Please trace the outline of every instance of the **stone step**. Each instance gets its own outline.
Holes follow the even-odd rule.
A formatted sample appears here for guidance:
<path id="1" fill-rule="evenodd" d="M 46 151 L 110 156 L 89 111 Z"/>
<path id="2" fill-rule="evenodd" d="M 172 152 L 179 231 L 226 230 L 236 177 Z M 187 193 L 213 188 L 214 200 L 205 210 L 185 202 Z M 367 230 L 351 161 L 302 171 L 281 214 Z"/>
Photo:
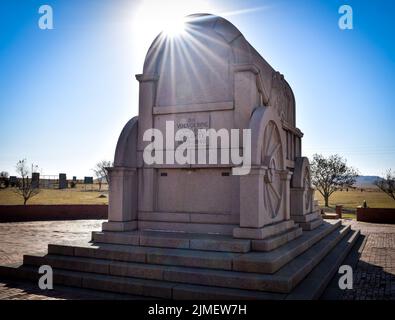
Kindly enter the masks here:
<path id="1" fill-rule="evenodd" d="M 37 266 L 46 265 L 50 265 L 52 268 L 73 271 L 111 275 L 117 276 L 138 278 L 159 280 L 163 280 L 164 267 L 159 265 L 153 265 L 142 263 L 119 262 L 101 259 L 85 258 L 72 257 L 52 255 L 40 256 L 24 255 L 23 265 Z"/>
<path id="2" fill-rule="evenodd" d="M 334 275 L 338 272 L 339 268 L 359 238 L 360 232 L 359 230 L 352 230 L 351 235 L 342 239 L 328 255 L 322 260 L 318 266 L 313 269 L 313 271 L 308 274 L 308 276 L 285 298 L 289 300 L 310 300 L 319 299 L 325 289 Z"/>
<path id="3" fill-rule="evenodd" d="M 367 237 L 360 234 L 355 242 L 355 243 L 345 258 L 341 263 L 341 265 L 347 265 L 351 267 L 355 271 L 360 258 L 367 241 Z M 321 295 L 320 294 L 319 299 L 326 300 L 342 300 L 344 295 L 344 291 L 339 287 L 339 280 L 342 276 L 342 274 L 339 274 L 337 269 L 337 271 L 328 284 Z M 299 296 L 295 298 L 299 300 Z"/>
<path id="4" fill-rule="evenodd" d="M 79 287 L 90 289 L 159 298 L 188 299 L 292 299 L 308 299 L 318 297 L 321 290 L 315 288 L 322 288 L 333 273 L 334 265 L 339 265 L 358 236 L 358 232 L 347 232 L 349 228 L 342 228 L 334 231 L 279 271 L 273 275 L 260 275 L 236 273 L 242 277 L 247 275 L 247 281 L 253 281 L 249 276 L 255 276 L 257 281 L 262 284 L 263 276 L 269 277 L 273 280 L 267 279 L 267 285 L 263 284 L 259 290 L 244 290 L 233 288 L 216 287 L 219 281 L 227 286 L 232 286 L 238 279 L 229 272 L 223 271 L 218 274 L 200 272 L 200 278 L 204 281 L 199 281 L 198 275 L 192 273 L 193 277 L 192 282 L 196 281 L 198 284 L 181 283 L 177 281 L 169 281 L 170 275 L 163 274 L 164 280 L 142 279 L 124 276 L 116 276 L 109 274 L 94 274 L 90 272 L 70 271 L 54 268 L 54 284 Z M 38 267 L 14 265 L 9 267 L 0 267 L 0 276 L 13 277 L 37 281 L 39 277 Z M 300 283 L 290 294 L 267 292 L 277 283 L 273 281 L 276 277 L 278 287 L 273 291 L 284 291 L 284 287 L 287 292 Z M 178 270 L 182 269 L 182 277 L 187 272 L 205 270 L 193 268 L 175 268 Z M 99 262 L 95 261 L 95 265 L 103 271 L 103 266 L 110 261 Z M 41 264 L 38 258 L 25 258 L 28 260 L 33 259 L 33 263 Z M 69 255 L 71 252 L 70 247 L 64 247 Z M 148 268 L 157 267 L 174 268 L 163 266 L 149 266 Z M 80 261 L 71 265 L 80 265 L 84 261 Z M 83 267 L 87 270 L 93 270 L 92 267 Z M 228 273 L 228 279 L 224 278 L 224 273 Z M 266 291 L 261 291 L 264 287 L 269 289 Z M 327 268 L 332 266 L 331 271 Z M 160 275 L 155 271 L 156 276 Z M 141 276 L 146 276 L 142 272 Z M 210 279 L 206 279 L 208 274 Z M 217 275 L 220 279 L 215 279 Z"/>
<path id="5" fill-rule="evenodd" d="M 346 227 L 333 232 L 327 237 L 316 244 L 304 253 L 292 261 L 283 268 L 274 274 L 267 274 L 249 273 L 230 271 L 210 270 L 204 269 L 200 270 L 183 268 L 178 268 L 165 273 L 165 280 L 173 282 L 181 282 L 191 284 L 197 284 L 250 290 L 283 293 L 289 293 L 321 260 L 339 241 L 349 233 L 350 227 Z"/>
<path id="6" fill-rule="evenodd" d="M 58 245 L 48 245 L 48 254 L 113 260 L 117 261 L 134 262 L 175 266 L 193 267 L 202 268 L 228 270 L 259 273 L 273 273 L 283 266 L 298 255 L 302 253 L 325 236 L 340 226 L 340 221 L 332 223 L 326 223 L 319 228 L 313 231 L 306 232 L 297 239 L 270 252 L 249 252 L 244 254 L 228 252 L 213 252 L 197 250 L 136 246 L 103 244 L 97 244 L 89 246 L 77 246 L 73 247 Z M 295 230 L 296 234 L 300 230 Z"/>
<path id="7" fill-rule="evenodd" d="M 315 229 L 319 227 L 323 222 L 323 220 L 321 216 L 311 221 L 307 222 L 299 222 L 299 224 L 305 232 L 306 231 L 310 231 Z"/>
<path id="8" fill-rule="evenodd" d="M 215 223 L 202 223 L 194 222 L 196 223 L 186 222 L 172 222 L 154 221 L 142 220 L 138 219 L 138 229 L 143 230 L 148 232 L 152 232 L 163 231 L 172 233 L 175 232 L 179 232 L 181 233 L 186 232 L 190 234 L 198 234 L 205 230 L 209 234 L 215 234 L 232 235 L 233 229 L 239 226 L 239 224 Z"/>
<path id="9" fill-rule="evenodd" d="M 337 271 L 339 266 L 358 238 L 359 231 L 352 231 L 340 241 L 330 253 L 324 257 L 321 261 L 297 287 L 289 294 L 265 292 L 224 288 L 208 286 L 173 283 L 167 283 L 172 287 L 171 298 L 179 300 L 187 299 L 192 300 L 203 300 L 218 299 L 227 300 L 236 299 L 240 300 L 245 299 L 257 299 L 270 300 L 289 299 L 293 300 L 298 299 L 317 299 L 333 274 Z M 152 297 L 162 297 L 169 298 L 169 292 L 163 284 L 157 292 L 157 282 L 145 282 L 145 280 L 128 278 L 127 279 L 114 276 L 100 275 L 93 275 L 88 273 L 59 270 L 54 268 L 54 280 L 55 284 L 121 293 L 136 294 Z M 4 276 L 21 278 L 33 281 L 38 281 L 38 273 L 36 267 L 16 265 L 12 267 L 0 267 L 0 275 Z"/>
<path id="10" fill-rule="evenodd" d="M 295 227 L 288 230 L 283 233 L 266 239 L 260 240 L 252 240 L 252 250 L 255 251 L 271 251 L 302 235 L 303 230 L 299 226 L 295 226 Z"/>
<path id="11" fill-rule="evenodd" d="M 25 265 L 40 265 L 47 264 L 57 269 L 63 269 L 72 271 L 105 274 L 109 276 L 120 276 L 179 283 L 240 289 L 245 290 L 264 291 L 284 293 L 290 292 L 294 286 L 300 282 L 320 261 L 349 231 L 350 227 L 348 226 L 334 231 L 284 267 L 275 274 L 264 274 L 194 268 L 124 262 L 118 262 L 101 259 L 83 258 L 49 255 L 42 257 L 25 256 Z"/>
<path id="12" fill-rule="evenodd" d="M 251 241 L 244 239 L 236 239 L 231 236 L 219 235 L 195 234 L 176 232 L 156 232 L 143 231 L 121 232 L 114 232 L 107 231 L 103 232 L 92 232 L 92 240 L 97 243 L 119 244 L 141 246 L 155 247 L 172 248 L 214 251 L 244 253 L 250 251 L 251 247 Z"/>
<path id="13" fill-rule="evenodd" d="M 212 300 L 216 299 L 229 300 L 250 300 L 254 299 L 267 300 L 280 300 L 286 298 L 285 294 L 257 291 L 215 287 L 209 286 L 184 284 L 172 282 L 149 280 L 116 276 L 64 270 L 54 268 L 54 278 L 53 279 L 54 285 L 71 287 L 75 287 L 93 290 L 138 296 L 142 298 L 150 297 L 155 298 L 186 300 Z M 5 276 L 9 278 L 21 279 L 36 282 L 42 275 L 38 273 L 38 266 L 25 266 L 15 265 L 13 266 L 0 266 L 0 276 Z"/>
<path id="14" fill-rule="evenodd" d="M 286 298 L 286 294 L 281 293 L 265 292 L 261 291 L 245 290 L 206 286 L 182 284 L 173 288 L 173 299 L 180 300 L 282 300 Z"/>
<path id="15" fill-rule="evenodd" d="M 240 255 L 236 253 L 220 252 L 211 252 L 194 250 L 180 249 L 157 248 L 149 247 L 140 247 L 120 245 L 114 245 L 105 244 L 86 247 L 73 247 L 72 251 L 69 246 L 53 245 L 48 245 L 48 253 L 51 255 L 59 255 L 80 257 L 111 260 L 115 261 L 144 263 L 177 266 L 184 266 L 191 267 L 215 269 L 232 270 L 232 264 L 234 259 Z"/>
<path id="16" fill-rule="evenodd" d="M 316 211 L 309 213 L 305 215 L 291 215 L 291 219 L 295 221 L 297 223 L 302 223 L 309 222 L 313 220 L 315 220 L 320 217 L 320 215 L 319 211 Z"/>
<path id="17" fill-rule="evenodd" d="M 271 293 L 272 295 L 265 297 L 258 296 L 256 291 L 235 290 L 241 292 L 248 292 L 251 296 L 252 299 L 288 299 L 292 300 L 297 299 L 301 299 L 306 300 L 319 298 L 323 290 L 327 284 L 327 279 L 330 279 L 331 275 L 338 270 L 339 265 L 341 264 L 345 257 L 357 240 L 359 235 L 359 231 L 353 231 L 347 233 L 324 258 L 319 263 L 297 286 L 290 294 Z M 177 291 L 183 294 L 175 296 L 176 299 L 181 299 L 198 300 L 205 299 L 205 293 L 195 286 L 191 286 L 185 285 L 185 287 Z M 212 299 L 211 293 L 212 291 L 220 293 L 222 288 L 208 287 L 205 289 L 209 296 L 208 299 Z M 227 299 L 227 297 L 219 296 L 216 299 Z"/>
<path id="18" fill-rule="evenodd" d="M 327 212 L 323 214 L 322 217 L 323 219 L 327 219 L 329 220 L 334 219 L 338 219 L 340 218 L 338 214 L 336 213 L 329 213 Z"/>
<path id="19" fill-rule="evenodd" d="M 172 299 L 172 289 L 176 284 L 159 281 L 122 277 L 118 277 L 107 275 L 65 270 L 53 268 L 53 281 L 54 285 L 61 285 L 89 289 L 127 294 L 131 294 L 141 296 L 168 299 Z M 14 274 L 21 278 L 36 282 L 41 275 L 38 272 L 38 266 L 31 266 L 25 265 L 15 270 Z M 12 274 L 11 269 L 7 273 Z M 4 273 L 1 271 L 1 267 L 0 273 Z"/>
<path id="20" fill-rule="evenodd" d="M 233 270 L 246 272 L 267 273 L 274 273 L 291 261 L 293 259 L 307 250 L 316 243 L 341 226 L 341 222 L 339 221 L 326 222 L 324 223 L 314 230 L 310 231 L 306 231 L 298 238 L 272 251 L 266 252 L 251 252 L 239 256 L 233 260 Z"/>

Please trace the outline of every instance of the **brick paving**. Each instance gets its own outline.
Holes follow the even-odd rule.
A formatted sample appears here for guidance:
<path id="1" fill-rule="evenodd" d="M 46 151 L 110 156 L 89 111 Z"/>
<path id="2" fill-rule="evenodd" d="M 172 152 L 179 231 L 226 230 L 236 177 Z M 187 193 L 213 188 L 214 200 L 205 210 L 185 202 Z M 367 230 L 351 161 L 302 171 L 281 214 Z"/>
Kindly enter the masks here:
<path id="1" fill-rule="evenodd" d="M 59 243 L 68 244 L 87 242 L 91 240 L 91 231 L 101 230 L 101 223 L 105 220 L 71 220 L 69 221 L 43 221 L 29 222 L 7 223 L 0 223 L 0 265 L 4 265 L 21 262 L 24 254 L 38 254 L 47 252 L 47 245 L 51 243 L 55 244 Z"/>
<path id="2" fill-rule="evenodd" d="M 332 282 L 332 288 L 327 289 L 323 296 L 327 299 L 354 300 L 374 299 L 385 300 L 395 300 L 395 225 L 372 224 L 353 221 L 344 222 L 351 224 L 352 228 L 361 230 L 364 240 L 354 264 L 354 290 L 338 290 L 336 278 Z M 48 243 L 66 243 L 70 245 L 90 241 L 92 231 L 101 229 L 102 220 L 77 220 L 75 221 L 64 221 L 8 223 L 0 223 L 0 265 L 12 264 L 22 262 L 23 254 L 40 254 L 46 252 Z M 66 299 L 119 299 L 126 298 L 133 299 L 133 296 L 126 297 L 121 295 L 106 293 L 99 293 L 87 290 L 73 288 L 59 287 L 55 290 L 43 291 L 38 288 L 36 284 L 11 281 L 6 279 L 0 279 L 0 299 L 25 299 L 29 300 Z"/>
<path id="3" fill-rule="evenodd" d="M 54 295 L 44 294 L 38 291 L 37 287 L 27 283 L 22 284 L 14 282 L 9 282 L 6 280 L 0 280 L 0 299 L 3 300 L 59 300 L 63 298 L 59 297 L 55 298 Z"/>
<path id="4" fill-rule="evenodd" d="M 15 281 L 7 279 L 0 278 L 0 300 L 143 300 L 141 299 L 147 300 L 147 298 L 137 296 L 95 291 L 77 288 L 57 286 L 52 290 L 40 290 L 36 283 Z"/>
<path id="5" fill-rule="evenodd" d="M 101 226 L 102 220 L 72 220 L 70 221 L 43 221 L 29 222 L 7 223 L 0 223 L 0 265 L 4 265 L 21 263 L 24 254 L 41 254 L 46 253 L 48 243 L 66 243 L 71 244 L 79 242 L 89 242 L 91 238 L 91 231 L 100 230 Z M 7 279 L 0 279 L 0 299 L 15 300 L 15 299 L 32 300 L 58 300 L 71 299 L 75 300 L 86 299 L 96 299 L 96 295 L 83 290 L 63 288 L 60 290 L 51 290 L 43 291 L 38 288 L 37 284 L 25 282 L 10 281 Z"/>
<path id="6" fill-rule="evenodd" d="M 375 224 L 360 222 L 352 222 L 352 228 L 357 228 L 361 230 L 361 234 L 365 237 L 364 245 L 360 253 L 359 258 L 354 269 L 354 286 L 353 290 L 345 290 L 340 298 L 343 300 L 395 300 L 395 225 Z"/>

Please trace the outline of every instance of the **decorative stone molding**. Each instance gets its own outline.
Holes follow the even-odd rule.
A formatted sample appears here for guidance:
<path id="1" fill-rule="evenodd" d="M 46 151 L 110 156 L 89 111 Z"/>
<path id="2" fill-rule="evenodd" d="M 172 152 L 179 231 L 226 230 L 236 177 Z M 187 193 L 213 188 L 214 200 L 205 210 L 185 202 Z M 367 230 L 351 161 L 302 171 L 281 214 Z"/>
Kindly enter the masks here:
<path id="1" fill-rule="evenodd" d="M 137 74 L 135 77 L 137 78 L 135 79 L 141 83 L 144 82 L 154 82 L 159 80 L 159 75 L 153 74 Z"/>

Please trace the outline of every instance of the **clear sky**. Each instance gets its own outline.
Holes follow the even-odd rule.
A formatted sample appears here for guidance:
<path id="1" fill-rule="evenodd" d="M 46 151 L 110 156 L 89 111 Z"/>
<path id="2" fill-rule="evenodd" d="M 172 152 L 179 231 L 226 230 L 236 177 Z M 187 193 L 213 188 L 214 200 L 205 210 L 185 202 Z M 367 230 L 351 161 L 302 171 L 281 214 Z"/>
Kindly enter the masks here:
<path id="1" fill-rule="evenodd" d="M 395 18 L 395 1 L 319 0 L 183 0 L 2 0 L 0 14 L 0 169 L 14 175 L 16 162 L 23 157 L 38 165 L 44 175 L 67 173 L 69 177 L 91 175 L 95 163 L 103 159 L 112 159 L 118 137 L 125 123 L 138 112 L 138 83 L 133 76 L 142 72 L 142 64 L 147 50 L 156 35 L 176 16 L 204 12 L 222 15 L 239 28 L 246 38 L 274 68 L 284 74 L 293 89 L 297 104 L 297 125 L 305 134 L 303 141 L 303 153 L 309 157 L 314 153 L 331 154 L 338 153 L 364 175 L 381 175 L 388 168 L 395 168 Z M 52 5 L 54 17 L 54 30 L 41 30 L 38 26 L 39 15 L 38 8 L 44 4 Z M 353 7 L 354 30 L 340 30 L 338 26 L 339 8 L 343 3 Z"/>

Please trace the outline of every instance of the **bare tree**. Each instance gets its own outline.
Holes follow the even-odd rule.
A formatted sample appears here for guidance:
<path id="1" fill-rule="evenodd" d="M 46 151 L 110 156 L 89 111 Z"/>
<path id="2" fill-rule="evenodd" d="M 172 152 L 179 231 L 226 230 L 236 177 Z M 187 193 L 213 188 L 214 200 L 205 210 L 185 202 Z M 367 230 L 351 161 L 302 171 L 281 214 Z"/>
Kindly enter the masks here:
<path id="1" fill-rule="evenodd" d="M 98 180 L 99 184 L 99 192 L 101 189 L 101 185 L 103 180 L 103 178 L 108 185 L 109 183 L 109 177 L 107 169 L 108 167 L 112 167 L 113 165 L 114 164 L 110 161 L 103 160 L 99 162 L 98 162 L 93 170 Z"/>
<path id="2" fill-rule="evenodd" d="M 386 174 L 385 178 L 382 178 L 375 181 L 375 185 L 382 191 L 384 192 L 390 197 L 394 200 L 395 200 L 395 173 L 393 173 L 391 169 L 389 169 Z"/>
<path id="3" fill-rule="evenodd" d="M 28 177 L 31 174 L 27 165 L 26 159 L 25 159 L 18 161 L 18 162 L 16 166 L 16 171 L 21 177 L 18 182 L 16 187 L 15 190 L 16 193 L 23 197 L 24 201 L 24 205 L 26 205 L 27 201 L 31 198 L 38 194 L 40 191 L 40 189 L 32 183 L 32 179 Z M 34 167 L 32 164 L 32 168 Z"/>
<path id="4" fill-rule="evenodd" d="M 327 158 L 318 154 L 313 155 L 313 160 L 311 164 L 312 179 L 312 183 L 324 198 L 325 206 L 329 207 L 329 197 L 339 188 L 346 188 L 351 186 L 355 183 L 358 173 L 356 169 L 347 166 L 346 160 L 338 155 L 332 155 Z"/>

